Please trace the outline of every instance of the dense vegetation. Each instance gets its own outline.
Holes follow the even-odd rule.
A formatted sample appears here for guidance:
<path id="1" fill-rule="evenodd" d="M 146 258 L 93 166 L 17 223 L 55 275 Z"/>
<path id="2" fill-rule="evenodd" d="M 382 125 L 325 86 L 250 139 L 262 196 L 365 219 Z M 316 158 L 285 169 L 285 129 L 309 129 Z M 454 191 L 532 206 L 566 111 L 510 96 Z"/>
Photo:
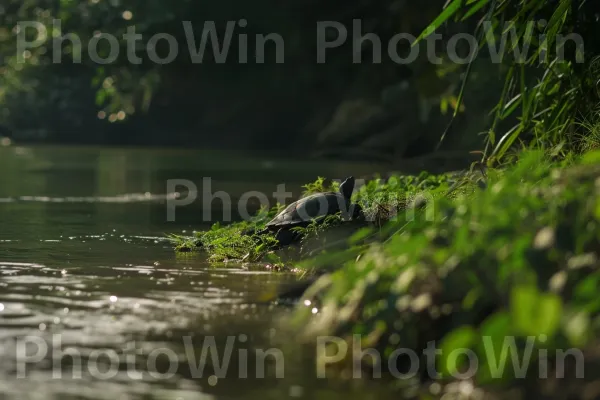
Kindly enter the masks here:
<path id="1" fill-rule="evenodd" d="M 489 170 L 488 188 L 475 195 L 436 200 L 433 221 L 423 215 L 412 220 L 389 223 L 387 238 L 370 243 L 359 255 L 337 254 L 337 259 L 328 256 L 328 263 L 334 262 L 343 267 L 320 278 L 306 294 L 307 301 L 299 309 L 296 322 L 306 335 L 337 335 L 351 343 L 353 334 L 360 334 L 362 348 L 376 348 L 388 356 L 397 347 L 413 349 L 420 355 L 431 340 L 444 352 L 437 361 L 437 370 L 448 378 L 459 372 L 465 372 L 466 359 L 452 360 L 448 355 L 455 349 L 471 348 L 479 358 L 479 368 L 471 376 L 481 385 L 518 378 L 512 368 L 514 358 L 522 361 L 531 337 L 535 342 L 528 376 L 534 379 L 538 376 L 539 349 L 545 349 L 552 355 L 555 350 L 592 345 L 597 334 L 598 305 L 596 295 L 600 238 L 598 190 L 600 153 L 589 153 L 565 167 L 552 164 L 541 151 L 524 155 L 517 165 L 502 171 Z M 501 348 L 514 337 L 518 353 L 504 353 Z M 508 361 L 507 368 L 497 376 L 490 369 L 500 361 Z M 555 359 L 550 355 L 550 376 L 555 372 Z M 573 379 L 575 370 L 571 368 L 566 375 Z M 486 337 L 491 338 L 491 347 L 486 347 Z M 321 311 L 315 316 L 312 310 L 315 306 Z"/>
<path id="2" fill-rule="evenodd" d="M 561 398 L 589 396 L 595 369 L 600 308 L 597 297 L 600 251 L 600 112 L 598 24 L 590 2 L 570 0 L 551 1 L 497 0 L 451 1 L 431 26 L 436 28 L 451 19 L 461 20 L 482 16 L 495 27 L 496 36 L 478 30 L 481 43 L 500 39 L 499 30 L 506 21 L 516 29 L 518 39 L 511 46 L 530 44 L 533 54 L 525 59 L 505 58 L 499 69 L 505 78 L 481 154 L 483 160 L 463 176 L 443 175 L 398 176 L 369 182 L 352 197 L 365 209 L 369 222 L 333 237 L 327 235 L 342 224 L 334 222 L 308 230 L 302 243 L 291 254 L 273 250 L 273 243 L 242 234 L 248 226 L 259 227 L 279 209 L 265 210 L 258 220 L 214 229 L 197 237 L 216 261 L 247 256 L 244 261 L 267 260 L 269 265 L 290 266 L 301 273 L 321 276 L 305 292 L 290 322 L 306 341 L 318 335 L 336 335 L 350 346 L 358 333 L 362 349 L 375 348 L 388 357 L 398 348 L 412 349 L 420 356 L 432 340 L 442 352 L 435 365 L 440 377 L 428 376 L 427 364 L 422 363 L 411 381 L 402 382 L 402 394 L 434 399 L 449 392 L 466 398 L 480 398 L 486 391 L 502 397 L 554 395 Z M 586 46 L 584 55 L 573 43 L 561 47 L 561 35 L 580 33 Z M 353 367 L 352 358 L 361 356 L 350 351 L 336 362 L 342 371 Z M 452 352 L 470 349 L 479 361 L 476 370 L 466 357 L 454 357 Z M 374 373 L 387 367 L 367 356 L 360 361 Z M 417 392 L 405 390 L 416 381 L 422 383 L 437 377 L 443 385 L 417 385 Z M 460 109 L 472 68 L 469 64 L 456 109 Z M 321 180 L 306 186 L 307 192 L 330 189 Z M 457 129 L 451 124 L 439 140 L 449 140 Z M 545 40 L 528 40 L 529 29 L 544 35 Z M 425 207 L 415 207 L 415 199 L 425 194 Z M 405 373 L 412 366 L 402 361 L 396 366 Z M 544 26 L 527 25 L 529 21 L 546 19 Z M 585 363 L 586 380 L 577 380 L 583 367 Z M 514 366 L 525 361 L 523 375 Z M 458 376 L 468 384 L 455 385 Z M 475 172 L 486 164 L 483 175 Z M 180 248 L 192 248 L 189 242 Z"/>
<path id="3" fill-rule="evenodd" d="M 318 1 L 282 7 L 269 0 L 253 3 L 232 0 L 222 3 L 134 1 L 124 5 L 118 1 L 10 0 L 0 6 L 0 123 L 21 137 L 70 142 L 217 144 L 223 138 L 240 146 L 255 145 L 301 150 L 342 145 L 368 151 L 354 155 L 392 159 L 445 148 L 480 148 L 481 160 L 463 175 L 445 174 L 398 175 L 369 181 L 352 197 L 363 209 L 368 220 L 349 224 L 334 216 L 302 229 L 300 245 L 280 249 L 272 235 L 252 235 L 282 208 L 261 211 L 254 219 L 195 233 L 193 237 L 172 236 L 179 252 L 203 251 L 214 264 L 239 260 L 251 268 L 268 268 L 319 277 L 304 295 L 291 321 L 306 341 L 317 335 L 336 335 L 349 342 L 360 333 L 363 347 L 375 347 L 387 356 L 400 347 L 421 352 L 429 341 L 436 341 L 443 352 L 436 365 L 447 382 L 467 365 L 448 356 L 453 350 L 467 348 L 479 357 L 479 369 L 467 379 L 498 393 L 517 382 L 511 368 L 496 375 L 489 365 L 527 354 L 534 339 L 529 380 L 517 388 L 531 397 L 552 389 L 552 380 L 539 379 L 542 349 L 549 355 L 550 376 L 560 368 L 555 350 L 578 348 L 586 355 L 596 353 L 600 310 L 598 300 L 600 237 L 600 25 L 593 0 L 455 0 L 434 2 L 426 13 L 418 2 L 335 2 L 325 7 Z M 185 51 L 168 64 L 130 63 L 123 52 L 113 63 L 101 66 L 89 59 L 88 45 L 100 30 L 121 37 L 133 23 L 142 36 L 169 31 L 182 44 L 189 40 L 180 22 L 191 17 L 197 26 L 214 19 L 221 31 L 229 20 L 247 19 L 247 34 L 282 33 L 293 45 L 286 49 L 286 64 L 278 65 L 272 52 L 264 64 L 238 62 L 190 64 Z M 401 30 L 419 33 L 422 41 L 436 29 L 450 33 L 474 29 L 481 52 L 464 67 L 445 60 L 436 66 L 421 57 L 411 65 L 350 63 L 353 51 L 349 46 L 332 53 L 331 62 L 319 66 L 300 62 L 314 59 L 314 22 L 321 20 L 340 20 L 348 26 L 358 16 L 370 25 L 384 39 Z M 62 32 L 50 31 L 37 47 L 15 54 L 18 21 L 38 21 L 50 27 L 54 18 L 61 20 Z M 82 38 L 83 63 L 73 63 L 78 45 L 52 43 L 50 37 L 70 32 Z M 321 178 L 305 187 L 305 194 L 338 189 Z M 515 338 L 516 354 L 500 350 L 507 337 Z M 456 389 L 452 384 L 429 391 L 425 397 Z M 63 49 L 64 63 L 53 63 L 53 52 Z M 584 384 L 563 389 L 580 395 Z M 109 55 L 104 42 L 98 46 L 101 56 Z M 494 51 L 508 38 L 498 60 Z M 576 33 L 584 45 L 564 37 Z M 372 49 L 367 46 L 361 50 L 365 58 Z M 437 18 L 432 12 L 445 4 Z M 483 345 L 490 339 L 494 352 Z M 91 136 L 81 138 L 82 127 Z M 440 112 L 430 113 L 433 104 Z"/>
<path id="4" fill-rule="evenodd" d="M 410 156 L 432 150 L 448 115 L 456 99 L 456 86 L 460 73 L 445 57 L 442 65 L 429 64 L 424 49 L 414 63 L 404 65 L 393 62 L 386 54 L 386 43 L 394 34 L 408 32 L 415 36 L 429 23 L 445 1 L 437 0 L 426 5 L 388 0 L 378 3 L 335 1 L 325 5 L 318 1 L 283 3 L 267 0 L 251 3 L 238 0 L 210 3 L 183 0 L 170 3 L 158 1 L 131 1 L 7 0 L 0 8 L 0 136 L 11 131 L 17 141 L 111 144 L 173 144 L 267 149 L 274 148 L 305 155 L 306 151 L 326 151 L 337 155 L 376 158 Z M 492 96 L 481 88 L 499 84 L 481 67 L 472 74 L 480 89 L 473 88 L 475 97 L 465 103 L 470 116 L 463 115 L 457 125 L 465 129 L 465 134 L 448 142 L 446 147 L 470 147 L 481 140 L 476 136 L 487 116 L 481 104 L 488 104 Z M 247 20 L 247 28 L 238 27 L 225 63 L 217 63 L 209 45 L 202 63 L 192 62 L 188 45 L 198 48 L 205 22 L 214 21 L 222 43 L 227 22 Z M 253 50 L 255 35 L 279 34 L 285 42 L 285 63 L 277 63 L 275 45 L 268 43 L 265 48 L 265 63 L 257 63 L 251 50 L 248 63 L 239 63 L 237 34 L 248 34 L 248 46 Z M 318 21 L 338 21 L 348 29 L 348 40 L 342 47 L 329 50 L 325 64 L 317 63 L 316 37 Z M 171 34 L 178 44 L 179 54 L 169 63 L 157 64 L 148 57 L 147 42 L 156 34 Z M 363 63 L 353 63 L 352 27 L 354 18 L 362 20 L 362 34 L 373 33 L 382 39 L 382 62 L 373 62 L 374 50 L 368 40 L 361 49 Z M 16 50 L 19 37 L 35 40 L 37 31 L 32 27 L 19 32 L 18 23 L 36 20 L 48 29 L 35 46 L 19 54 Z M 110 56 L 108 40 L 95 41 L 100 33 L 114 35 L 118 41 L 118 55 L 114 61 L 104 65 L 93 61 L 90 49 L 97 48 L 100 59 Z M 128 43 L 123 36 L 130 28 L 143 37 L 137 42 L 136 55 L 143 61 L 133 64 L 128 58 Z M 162 58 L 168 55 L 166 40 L 157 43 L 156 53 Z M 409 42 L 400 42 L 397 52 L 404 57 L 409 51 Z M 186 33 L 182 21 L 190 21 L 194 35 Z M 70 35 L 60 44 L 55 36 Z M 76 35 L 82 43 L 71 40 Z"/>

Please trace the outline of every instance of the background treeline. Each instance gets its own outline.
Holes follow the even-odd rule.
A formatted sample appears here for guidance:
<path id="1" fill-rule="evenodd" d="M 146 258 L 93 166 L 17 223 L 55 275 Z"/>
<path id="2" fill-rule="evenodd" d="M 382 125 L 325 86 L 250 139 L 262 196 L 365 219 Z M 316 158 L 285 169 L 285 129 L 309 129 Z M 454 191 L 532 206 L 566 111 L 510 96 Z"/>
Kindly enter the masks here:
<path id="1" fill-rule="evenodd" d="M 380 2 L 296 0 L 290 2 L 225 0 L 218 2 L 135 0 L 7 0 L 0 7 L 0 125 L 17 140 L 61 143 L 167 145 L 276 149 L 288 153 L 305 153 L 364 158 L 398 158 L 425 154 L 436 148 L 462 93 L 465 97 L 459 113 L 440 148 L 446 150 L 483 148 L 487 129 L 509 129 L 518 117 L 513 114 L 503 123 L 494 124 L 495 114 L 489 112 L 503 94 L 507 98 L 546 75 L 536 62 L 515 72 L 509 60 L 500 65 L 492 63 L 484 50 L 469 69 L 467 90 L 460 91 L 466 66 L 452 63 L 445 48 L 453 33 L 475 33 L 479 22 L 493 6 L 495 21 L 503 26 L 513 18 L 519 25 L 538 17 L 550 20 L 558 6 L 561 10 L 559 31 L 581 30 L 591 41 L 598 37 L 592 22 L 572 16 L 595 18 L 573 1 L 530 2 L 523 8 L 520 1 L 429 1 L 385 0 Z M 201 64 L 191 62 L 183 21 L 190 21 L 198 45 L 205 21 L 213 21 L 222 35 L 228 21 L 247 20 L 247 27 L 236 28 L 226 64 L 215 63 L 209 47 Z M 406 32 L 418 36 L 437 16 L 446 4 L 437 31 L 445 36 L 436 44 L 436 53 L 444 60 L 439 66 L 428 61 L 426 43 L 421 44 L 418 58 L 405 66 L 394 62 L 387 54 L 387 43 L 393 35 Z M 131 26 L 142 36 L 141 47 L 156 33 L 173 34 L 179 45 L 179 56 L 164 66 L 151 62 L 143 48 L 135 53 L 144 60 L 139 64 L 129 63 L 124 35 Z M 256 34 L 278 33 L 285 41 L 285 63 L 278 65 L 272 42 L 266 45 L 265 63 L 257 64 L 249 51 L 249 63 L 238 63 L 237 33 L 247 34 L 250 49 Z M 317 64 L 317 25 L 319 21 L 338 21 L 348 29 L 348 41 L 339 48 L 328 50 L 326 64 Z M 101 31 L 120 38 L 120 55 L 114 63 L 99 65 L 86 53 L 89 40 Z M 18 21 L 39 21 L 48 28 L 47 41 L 26 54 L 17 54 Z M 353 63 L 352 20 L 361 19 L 362 34 L 375 33 L 382 41 L 382 63 L 372 63 L 373 48 L 367 39 L 362 48 L 362 63 Z M 62 63 L 53 63 L 53 36 L 74 33 L 82 40 L 82 49 L 74 48 L 68 40 L 62 42 Z M 573 65 L 573 73 L 581 77 L 590 64 L 591 47 L 586 47 L 586 65 Z M 402 41 L 397 50 L 402 58 L 410 52 L 408 42 Z M 458 50 L 464 58 L 468 52 L 467 41 L 459 41 Z M 108 56 L 107 40 L 99 43 L 100 56 Z M 160 42 L 156 53 L 167 56 L 166 41 Z M 53 19 L 60 19 L 62 33 L 51 27 Z M 82 63 L 73 63 L 73 54 L 82 53 Z M 452 17 L 457 23 L 441 24 L 445 18 Z M 35 29 L 24 32 L 33 41 Z M 510 85 L 504 82 L 511 73 Z"/>

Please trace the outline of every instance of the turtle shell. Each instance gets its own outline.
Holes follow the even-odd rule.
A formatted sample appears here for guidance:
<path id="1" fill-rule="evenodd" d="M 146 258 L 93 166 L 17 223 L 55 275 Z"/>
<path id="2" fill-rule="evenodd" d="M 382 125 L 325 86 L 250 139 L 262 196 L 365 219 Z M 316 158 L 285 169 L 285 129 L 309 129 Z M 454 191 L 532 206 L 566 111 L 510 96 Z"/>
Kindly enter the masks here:
<path id="1" fill-rule="evenodd" d="M 340 193 L 327 192 L 323 193 L 317 193 L 298 200 L 288 206 L 269 222 L 266 225 L 267 228 L 275 228 L 293 225 L 299 225 L 308 223 L 315 219 L 326 216 L 335 214 L 340 211 L 346 206 L 346 199 Z"/>

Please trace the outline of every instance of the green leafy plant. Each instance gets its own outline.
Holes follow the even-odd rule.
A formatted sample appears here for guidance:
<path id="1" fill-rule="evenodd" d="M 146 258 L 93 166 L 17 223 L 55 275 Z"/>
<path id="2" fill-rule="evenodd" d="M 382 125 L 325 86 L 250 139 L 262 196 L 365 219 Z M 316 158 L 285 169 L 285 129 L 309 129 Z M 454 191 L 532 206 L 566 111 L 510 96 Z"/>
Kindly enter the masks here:
<path id="1" fill-rule="evenodd" d="M 261 209 L 256 216 L 249 221 L 241 221 L 222 226 L 218 223 L 214 224 L 210 230 L 196 233 L 193 237 L 178 235 L 169 235 L 177 252 L 203 251 L 207 253 L 210 261 L 219 262 L 227 260 L 239 260 L 258 261 L 278 247 L 274 232 L 267 232 L 261 235 L 256 234 L 264 229 L 265 224 L 284 208 L 279 204 L 271 209 Z M 392 176 L 386 181 L 375 179 L 369 181 L 354 194 L 353 199 L 363 210 L 367 220 L 382 228 L 388 221 L 399 218 L 405 218 L 411 214 L 402 212 L 409 210 L 415 198 L 425 193 L 432 199 L 443 196 L 452 181 L 464 181 L 464 177 L 458 178 L 447 175 L 434 175 L 424 172 L 416 176 Z M 300 245 L 321 237 L 326 232 L 341 225 L 342 219 L 340 213 L 315 220 L 305 227 L 291 228 L 302 238 Z M 320 177 L 314 181 L 305 185 L 305 195 L 326 191 L 339 191 L 339 183 L 333 182 L 326 186 L 326 178 Z M 297 253 L 292 255 L 300 257 Z"/>
<path id="2" fill-rule="evenodd" d="M 443 24 L 451 20 L 463 21 L 484 15 L 478 26 L 477 38 L 481 48 L 490 47 L 498 49 L 504 68 L 505 84 L 497 105 L 492 111 L 494 118 L 487 135 L 487 144 L 482 158 L 491 164 L 502 162 L 516 146 L 533 147 L 546 150 L 560 146 L 566 149 L 577 150 L 576 137 L 589 135 L 589 130 L 580 129 L 579 122 L 596 115 L 600 102 L 597 91 L 599 47 L 587 46 L 584 59 L 583 49 L 568 43 L 565 37 L 577 29 L 577 33 L 581 33 L 584 43 L 595 44 L 595 22 L 589 19 L 590 2 L 574 0 L 559 0 L 552 2 L 541 0 L 454 0 L 448 2 L 444 10 L 424 31 L 418 38 L 417 43 L 432 33 Z M 474 52 L 466 70 L 453 117 L 453 122 L 460 109 L 474 56 Z M 452 121 L 439 140 L 441 145 L 452 125 Z M 514 125 L 503 130 L 502 126 L 511 121 Z M 547 23 L 538 24 L 542 19 Z"/>
<path id="3" fill-rule="evenodd" d="M 399 347 L 422 351 L 430 340 L 437 342 L 445 355 L 438 359 L 439 370 L 448 378 L 464 364 L 447 356 L 454 350 L 464 348 L 472 349 L 480 359 L 476 379 L 478 383 L 507 383 L 517 378 L 511 368 L 495 368 L 503 363 L 510 366 L 514 357 L 520 358 L 532 351 L 531 361 L 536 361 L 537 350 L 551 351 L 572 346 L 585 346 L 597 332 L 591 321 L 600 317 L 600 303 L 597 299 L 598 269 L 600 254 L 600 211 L 597 183 L 600 178 L 600 153 L 594 152 L 570 160 L 567 166 L 551 161 L 553 157 L 541 151 L 522 153 L 517 163 L 503 171 L 488 169 L 486 188 L 463 195 L 439 198 L 433 220 L 418 218 L 407 221 L 389 221 L 375 241 L 369 241 L 356 252 L 347 251 L 328 255 L 326 262 L 342 266 L 323 277 L 305 295 L 311 307 L 299 304 L 292 321 L 310 341 L 316 335 L 333 335 L 350 340 L 353 334 L 361 334 L 363 347 L 374 347 L 387 355 Z M 355 233 L 358 244 L 373 233 L 366 229 Z M 306 262 L 320 265 L 319 257 Z M 505 347 L 514 341 L 514 353 Z"/>

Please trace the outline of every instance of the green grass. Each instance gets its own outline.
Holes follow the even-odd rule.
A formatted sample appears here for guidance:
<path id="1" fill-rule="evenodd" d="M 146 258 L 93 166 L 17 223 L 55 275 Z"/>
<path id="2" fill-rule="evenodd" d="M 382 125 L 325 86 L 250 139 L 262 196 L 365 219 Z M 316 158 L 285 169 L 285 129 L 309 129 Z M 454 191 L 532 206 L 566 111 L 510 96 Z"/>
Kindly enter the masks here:
<path id="1" fill-rule="evenodd" d="M 581 124 L 585 131 L 585 134 L 583 134 L 578 138 L 577 142 L 582 151 L 586 152 L 600 149 L 600 122 L 593 123 L 588 121 Z M 600 116 L 600 111 L 598 113 Z"/>
<path id="2" fill-rule="evenodd" d="M 225 261 L 259 261 L 268 255 L 273 256 L 276 243 L 273 233 L 259 236 L 244 234 L 250 231 L 258 232 L 262 230 L 265 224 L 282 210 L 283 205 L 278 205 L 269 210 L 263 209 L 251 221 L 242 221 L 226 225 L 216 223 L 207 231 L 197 232 L 192 236 L 170 235 L 176 251 L 182 253 L 200 251 L 207 253 L 209 261 L 219 263 Z M 417 176 L 393 176 L 387 180 L 375 179 L 368 182 L 353 194 L 353 202 L 360 204 L 371 226 L 381 228 L 386 221 L 398 218 L 398 213 L 402 212 L 421 196 L 425 199 L 432 199 L 445 193 L 452 182 L 458 181 L 449 175 L 431 175 L 424 172 Z M 307 242 L 322 237 L 324 233 L 341 224 L 340 214 L 333 215 L 304 227 L 292 228 L 302 235 L 301 246 Z M 303 197 L 315 193 L 339 190 L 339 183 L 319 176 L 314 182 L 304 185 Z M 297 262 L 302 256 L 302 252 L 290 252 L 288 249 L 286 258 Z"/>
<path id="3" fill-rule="evenodd" d="M 548 339 L 535 341 L 535 349 L 553 350 L 588 346 L 600 327 L 600 300 L 598 296 L 600 281 L 600 152 L 589 153 L 563 164 L 554 163 L 542 152 L 523 153 L 519 163 L 503 171 L 489 170 L 486 190 L 461 192 L 452 197 L 435 197 L 434 210 L 427 219 L 423 211 L 411 219 L 401 218 L 384 223 L 373 240 L 352 242 L 361 244 L 358 253 L 346 252 L 327 256 L 326 263 L 336 263 L 340 268 L 321 277 L 306 293 L 308 308 L 301 301 L 292 321 L 308 341 L 319 335 L 335 335 L 350 342 L 353 334 L 361 334 L 363 349 L 373 347 L 388 355 L 399 347 L 414 349 L 419 355 L 429 341 L 435 341 L 444 354 L 437 359 L 437 370 L 449 377 L 462 363 L 448 362 L 448 353 L 459 348 L 471 348 L 478 357 L 480 366 L 474 378 L 480 385 L 510 382 L 515 378 L 512 366 L 499 376 L 494 376 L 488 367 L 490 359 L 512 358 L 510 354 L 499 354 L 504 338 L 515 337 L 520 357 L 524 352 L 528 337 Z M 487 336 L 493 345 L 491 353 L 483 347 Z M 356 240 L 370 236 L 365 232 L 356 232 Z M 303 263 L 321 265 L 318 257 Z M 532 365 L 537 365 L 534 352 Z M 537 374 L 534 367 L 528 373 Z M 316 306 L 319 314 L 312 314 Z"/>
<path id="4" fill-rule="evenodd" d="M 530 373 L 536 383 L 536 351 L 589 347 L 600 328 L 600 301 L 597 296 L 600 280 L 600 152 L 589 152 L 577 157 L 572 153 L 562 160 L 541 151 L 523 152 L 515 163 L 502 169 L 488 169 L 485 175 L 473 170 L 461 176 L 445 175 L 394 176 L 387 180 L 373 179 L 354 193 L 353 198 L 372 217 L 370 222 L 354 225 L 333 240 L 328 235 L 341 225 L 334 215 L 323 224 L 313 224 L 305 229 L 301 249 L 313 241 L 313 251 L 291 252 L 285 263 L 303 274 L 319 273 L 323 274 L 308 290 L 287 323 L 298 332 L 301 340 L 312 341 L 317 336 L 334 335 L 350 342 L 353 335 L 360 334 L 362 348 L 376 348 L 385 356 L 400 347 L 414 349 L 419 355 L 431 340 L 444 354 L 437 359 L 437 370 L 447 382 L 463 365 L 447 358 L 457 348 L 469 348 L 477 354 L 480 366 L 474 378 L 475 383 L 485 388 L 515 382 L 512 367 L 495 376 L 489 366 L 489 360 L 508 360 L 507 365 L 512 365 L 512 355 L 501 351 L 505 338 L 515 338 L 518 358 L 525 354 L 528 338 L 535 338 Z M 278 212 L 278 208 L 264 212 L 253 221 L 220 226 L 179 241 L 200 240 L 212 260 L 239 259 L 248 255 L 253 260 L 281 260 L 269 241 L 241 234 L 246 228 L 260 228 Z M 320 179 L 305 186 L 306 194 L 333 189 Z M 350 351 L 337 365 L 343 368 L 352 356 Z"/>
<path id="5" fill-rule="evenodd" d="M 169 236 L 173 243 L 177 252 L 184 253 L 195 251 L 203 251 L 207 253 L 209 261 L 215 262 L 238 261 L 244 259 L 255 261 L 263 257 L 271 251 L 276 244 L 272 235 L 266 235 L 260 238 L 256 235 L 249 235 L 244 232 L 251 230 L 259 231 L 263 229 L 265 224 L 281 210 L 282 206 L 278 205 L 269 210 L 263 209 L 250 221 L 243 221 L 223 226 L 219 223 L 215 223 L 208 231 L 195 232 L 193 236 L 171 235 Z"/>

